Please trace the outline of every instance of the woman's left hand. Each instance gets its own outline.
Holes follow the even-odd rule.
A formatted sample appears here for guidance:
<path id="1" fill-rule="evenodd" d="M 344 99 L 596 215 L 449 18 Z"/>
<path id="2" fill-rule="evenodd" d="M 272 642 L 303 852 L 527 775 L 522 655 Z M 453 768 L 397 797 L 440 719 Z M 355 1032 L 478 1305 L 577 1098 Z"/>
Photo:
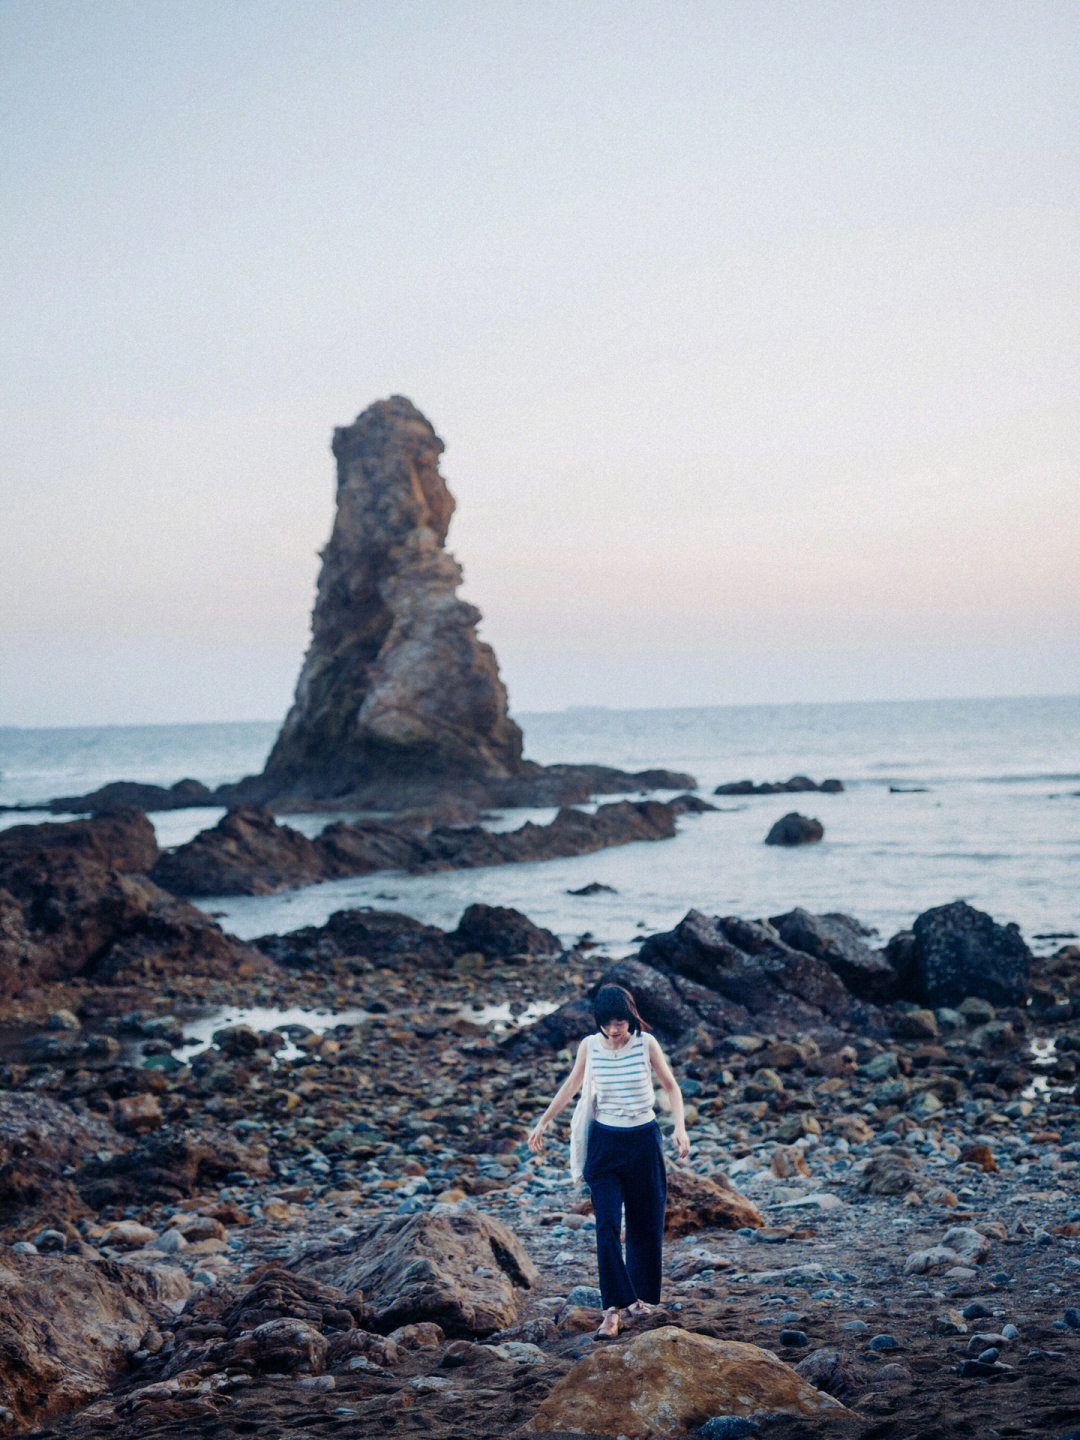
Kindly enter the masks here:
<path id="1" fill-rule="evenodd" d="M 677 1125 L 673 1132 L 673 1141 L 676 1152 L 680 1159 L 686 1159 L 690 1151 L 690 1144 L 686 1129 L 684 1125 Z"/>

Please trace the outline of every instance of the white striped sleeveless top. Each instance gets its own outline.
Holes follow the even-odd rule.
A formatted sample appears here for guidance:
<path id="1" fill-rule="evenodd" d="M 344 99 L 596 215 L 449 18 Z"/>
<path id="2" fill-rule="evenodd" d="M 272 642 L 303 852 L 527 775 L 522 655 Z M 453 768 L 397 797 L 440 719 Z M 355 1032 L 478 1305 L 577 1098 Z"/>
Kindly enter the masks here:
<path id="1" fill-rule="evenodd" d="M 592 1072 L 596 1099 L 595 1118 L 600 1124 L 618 1128 L 628 1128 L 647 1124 L 655 1118 L 654 1104 L 655 1099 L 647 1039 L 640 1031 L 620 1051 L 611 1050 L 602 1036 L 597 1033 L 590 1037 Z"/>

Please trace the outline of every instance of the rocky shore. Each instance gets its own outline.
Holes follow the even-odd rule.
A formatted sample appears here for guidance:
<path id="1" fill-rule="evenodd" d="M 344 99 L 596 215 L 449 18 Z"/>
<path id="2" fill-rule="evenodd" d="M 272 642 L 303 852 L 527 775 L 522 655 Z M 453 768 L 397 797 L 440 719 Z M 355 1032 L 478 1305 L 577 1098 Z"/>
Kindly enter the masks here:
<path id="1" fill-rule="evenodd" d="M 341 911 L 327 925 L 243 945 L 147 876 L 156 848 L 136 820 L 112 817 L 9 839 L 0 871 L 3 994 L 0 1066 L 0 1425 L 42 1437 L 377 1434 L 449 1437 L 524 1433 L 902 1437 L 1074 1435 L 1080 1419 L 1080 948 L 1034 956 L 1018 932 L 957 902 L 928 911 L 884 944 L 850 917 L 795 910 L 762 921 L 692 912 L 623 957 L 570 948 L 517 912 L 472 905 L 449 932 L 399 914 Z M 525 1148 L 525 1131 L 567 1069 L 601 977 L 630 984 L 673 1061 L 686 1097 L 693 1149 L 688 1167 L 672 1167 L 663 1307 L 609 1344 L 597 1342 L 591 1216 L 565 1175 L 565 1123 L 539 1162 Z M 185 1030 L 204 1014 L 222 1014 L 204 1048 L 185 1043 Z"/>

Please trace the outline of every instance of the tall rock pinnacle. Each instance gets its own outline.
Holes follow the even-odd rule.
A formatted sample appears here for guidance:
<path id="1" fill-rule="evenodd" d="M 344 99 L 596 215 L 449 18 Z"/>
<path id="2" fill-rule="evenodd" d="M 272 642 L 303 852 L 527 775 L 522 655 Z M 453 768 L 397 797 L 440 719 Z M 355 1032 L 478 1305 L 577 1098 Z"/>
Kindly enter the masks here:
<path id="1" fill-rule="evenodd" d="M 267 792 L 315 802 L 353 798 L 369 804 L 424 798 L 426 791 L 458 783 L 507 781 L 521 770 L 522 735 L 507 713 L 507 698 L 493 650 L 477 638 L 478 610 L 456 596 L 462 569 L 444 546 L 455 503 L 437 466 L 444 445 L 424 416 L 403 396 L 371 404 L 352 425 L 335 430 L 332 448 L 337 461 L 337 513 L 323 560 L 312 621 L 312 638 L 297 684 L 295 697 L 260 779 Z"/>

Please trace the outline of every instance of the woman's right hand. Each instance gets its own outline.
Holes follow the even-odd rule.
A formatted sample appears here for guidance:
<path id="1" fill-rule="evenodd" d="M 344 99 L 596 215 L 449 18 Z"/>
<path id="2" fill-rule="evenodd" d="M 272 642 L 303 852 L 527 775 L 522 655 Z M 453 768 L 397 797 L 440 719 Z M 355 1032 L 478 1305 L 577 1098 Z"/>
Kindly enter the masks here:
<path id="1" fill-rule="evenodd" d="M 528 1147 L 531 1152 L 538 1155 L 541 1153 L 543 1146 L 543 1137 L 546 1126 L 546 1122 L 541 1119 L 530 1133 L 528 1139 Z"/>

